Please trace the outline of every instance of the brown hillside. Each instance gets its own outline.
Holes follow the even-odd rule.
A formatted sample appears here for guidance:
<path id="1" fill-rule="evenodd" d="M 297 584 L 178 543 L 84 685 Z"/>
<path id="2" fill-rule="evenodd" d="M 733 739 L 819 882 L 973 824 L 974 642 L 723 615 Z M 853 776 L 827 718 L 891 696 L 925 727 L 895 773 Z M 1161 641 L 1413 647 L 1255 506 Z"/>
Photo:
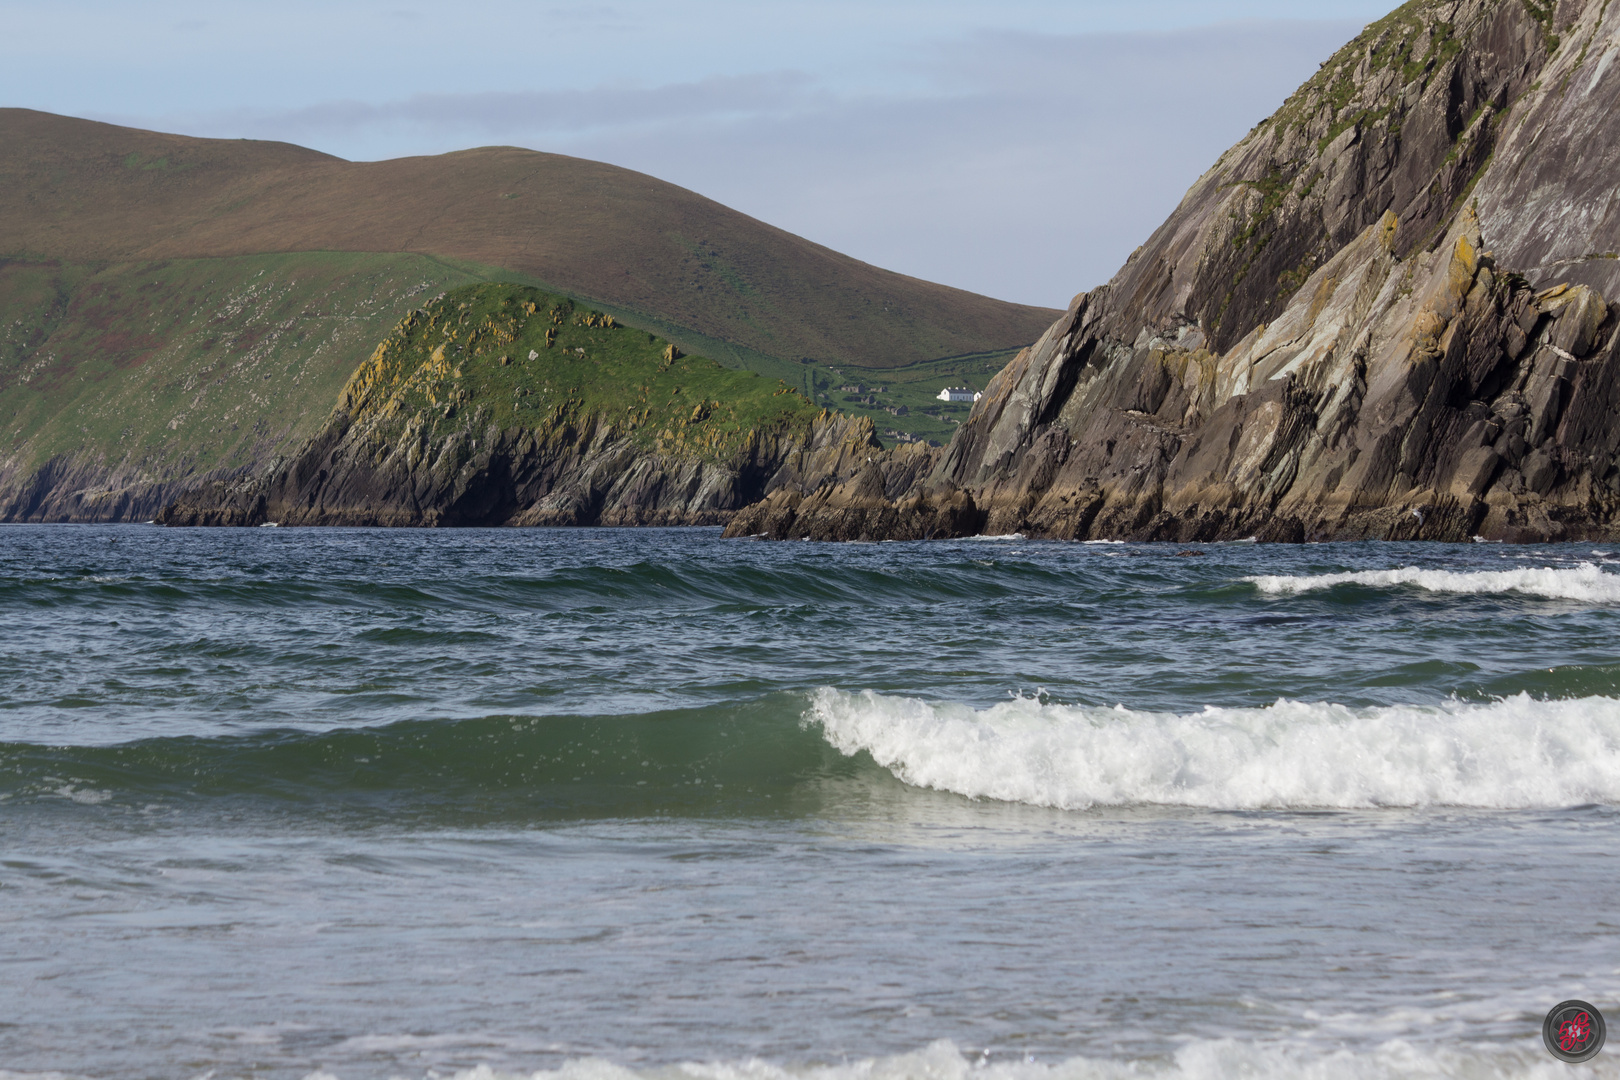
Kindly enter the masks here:
<path id="1" fill-rule="evenodd" d="M 418 253 L 507 268 L 583 297 L 625 308 L 778 358 L 889 367 L 949 356 L 1009 349 L 1032 342 L 1059 313 L 995 300 L 882 270 L 747 217 L 684 189 L 629 170 L 564 156 L 500 147 L 372 163 L 354 163 L 284 143 L 187 138 L 17 109 L 0 109 L 0 256 L 127 261 L 309 251 Z"/>

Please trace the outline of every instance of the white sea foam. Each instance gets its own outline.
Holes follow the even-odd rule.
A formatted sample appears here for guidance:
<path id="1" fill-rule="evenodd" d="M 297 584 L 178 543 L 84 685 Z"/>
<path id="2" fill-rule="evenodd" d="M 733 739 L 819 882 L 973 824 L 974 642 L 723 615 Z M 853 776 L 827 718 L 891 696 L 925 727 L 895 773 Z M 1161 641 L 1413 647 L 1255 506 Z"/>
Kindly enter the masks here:
<path id="1" fill-rule="evenodd" d="M 1496 594 L 1514 592 L 1543 597 L 1605 603 L 1620 602 L 1620 574 L 1605 573 L 1597 564 L 1583 562 L 1576 566 L 1561 568 L 1549 567 L 1473 572 L 1424 569 L 1417 567 L 1308 576 L 1276 575 L 1247 577 L 1243 579 L 1267 594 L 1291 595 L 1348 584 L 1376 587 L 1410 586 L 1434 592 L 1465 594 Z"/>
<path id="2" fill-rule="evenodd" d="M 1285 701 L 1264 708 L 1212 708 L 1184 715 L 1045 703 L 1023 697 L 981 711 L 965 706 L 825 688 L 814 693 L 805 717 L 835 747 L 849 756 L 864 751 L 904 782 L 973 797 L 1067 809 L 1101 806 L 1160 805 L 1223 809 L 1428 807 L 1553 808 L 1595 803 L 1620 804 L 1620 700 L 1605 698 L 1542 702 L 1523 695 L 1490 704 L 1361 708 Z"/>
<path id="3" fill-rule="evenodd" d="M 1422 1048 L 1398 1040 L 1369 1051 L 1309 1051 L 1290 1046 L 1228 1040 L 1204 1040 L 1179 1044 L 1162 1057 L 1135 1061 L 1080 1056 L 1050 1063 L 963 1052 L 944 1039 L 915 1053 L 845 1061 L 836 1065 L 786 1067 L 758 1060 L 631 1069 L 597 1058 L 571 1061 L 556 1070 L 521 1074 L 507 1073 L 484 1066 L 454 1073 L 455 1080 L 1414 1080 L 1566 1080 L 1570 1077 L 1620 1077 L 1620 1058 L 1604 1057 L 1574 1068 L 1555 1061 L 1537 1046 Z M 305 1080 L 336 1080 L 325 1072 L 312 1074 Z"/>
<path id="4" fill-rule="evenodd" d="M 111 800 L 112 794 L 106 791 L 94 789 L 88 789 L 72 784 L 68 784 L 53 790 L 52 793 L 82 805 L 98 805 Z"/>

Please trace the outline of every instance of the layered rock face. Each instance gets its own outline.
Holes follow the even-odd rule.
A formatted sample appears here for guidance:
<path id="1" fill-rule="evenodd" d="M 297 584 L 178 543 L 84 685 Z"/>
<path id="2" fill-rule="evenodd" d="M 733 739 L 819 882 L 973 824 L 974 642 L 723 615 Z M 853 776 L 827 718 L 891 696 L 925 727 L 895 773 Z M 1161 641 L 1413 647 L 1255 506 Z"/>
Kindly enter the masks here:
<path id="1" fill-rule="evenodd" d="M 752 440 L 744 453 L 725 461 L 647 450 L 605 416 L 589 414 L 538 430 L 491 425 L 475 435 L 450 432 L 419 450 L 376 438 L 365 418 L 344 411 L 298 454 L 262 480 L 215 484 L 186 492 L 164 509 L 157 520 L 166 526 L 259 524 L 377 526 L 655 526 L 727 524 L 740 508 L 779 488 L 832 486 L 858 472 L 867 457 L 882 450 L 867 419 L 828 414 L 805 426 L 769 433 Z M 907 486 L 936 463 L 937 452 L 919 455 L 912 471 L 896 470 Z"/>
<path id="2" fill-rule="evenodd" d="M 1175 540 L 1416 538 L 1533 540 L 1620 537 L 1620 309 L 1605 298 L 1620 294 L 1620 6 L 1599 0 L 1417 0 L 1369 27 L 1197 183 L 1177 210 L 1108 285 L 1078 297 L 1068 313 L 996 378 L 933 472 L 906 492 L 878 491 L 881 464 L 803 499 L 780 493 L 734 518 L 731 534 L 879 539 L 1017 532 L 1047 537 Z"/>

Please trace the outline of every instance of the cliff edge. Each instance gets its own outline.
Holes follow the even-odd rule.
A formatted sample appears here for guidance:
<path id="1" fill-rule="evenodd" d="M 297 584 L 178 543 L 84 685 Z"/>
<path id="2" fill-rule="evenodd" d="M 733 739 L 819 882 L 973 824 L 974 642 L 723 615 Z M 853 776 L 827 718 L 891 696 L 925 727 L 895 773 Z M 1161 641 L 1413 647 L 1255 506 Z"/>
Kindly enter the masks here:
<path id="1" fill-rule="evenodd" d="M 777 492 L 732 520 L 730 534 L 870 540 L 1017 532 L 1044 537 L 1162 540 L 1391 538 L 1538 540 L 1620 538 L 1620 305 L 1620 194 L 1614 186 L 1620 143 L 1620 5 L 1592 0 L 1415 0 L 1368 27 L 1266 121 L 1224 155 L 1110 283 L 1076 299 L 1069 311 L 996 377 L 931 474 L 899 497 L 879 498 L 855 476 L 803 498 Z"/>

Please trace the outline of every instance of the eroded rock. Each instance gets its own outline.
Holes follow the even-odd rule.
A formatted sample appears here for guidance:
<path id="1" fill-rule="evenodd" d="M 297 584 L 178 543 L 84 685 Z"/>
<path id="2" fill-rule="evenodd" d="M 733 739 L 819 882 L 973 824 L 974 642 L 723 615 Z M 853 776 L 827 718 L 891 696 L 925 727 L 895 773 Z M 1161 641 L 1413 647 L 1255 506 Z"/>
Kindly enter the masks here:
<path id="1" fill-rule="evenodd" d="M 1511 0 L 1437 0 L 1409 4 L 1367 29 L 1274 115 L 1224 156 L 1108 285 L 1077 298 L 1068 313 L 994 379 L 934 470 L 907 491 L 876 501 L 871 484 L 739 516 L 769 535 L 872 539 L 1016 532 L 1045 537 L 1164 540 L 1505 539 L 1620 538 L 1620 311 L 1604 294 L 1620 287 L 1620 260 L 1556 261 L 1557 251 L 1620 252 L 1620 215 L 1613 213 L 1613 163 L 1620 148 L 1620 4 L 1566 0 L 1558 7 L 1557 46 L 1525 5 Z M 931 497 L 949 490 L 974 512 L 933 515 Z M 1540 177 L 1531 191 L 1517 177 Z"/>

